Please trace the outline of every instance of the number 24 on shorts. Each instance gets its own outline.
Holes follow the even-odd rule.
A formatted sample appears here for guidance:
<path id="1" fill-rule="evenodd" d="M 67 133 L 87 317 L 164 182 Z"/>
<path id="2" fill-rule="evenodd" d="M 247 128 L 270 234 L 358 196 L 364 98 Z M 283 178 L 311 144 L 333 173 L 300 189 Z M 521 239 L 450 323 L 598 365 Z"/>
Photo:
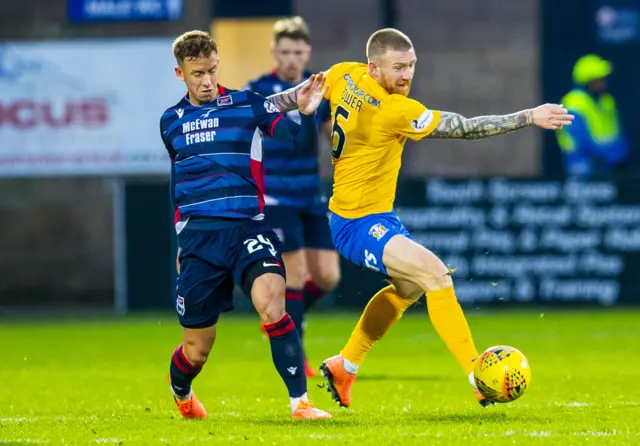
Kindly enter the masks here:
<path id="1" fill-rule="evenodd" d="M 246 239 L 243 243 L 246 247 L 250 255 L 251 254 L 262 249 L 266 246 L 268 247 L 270 253 L 275 256 L 277 253 L 277 251 L 270 240 L 266 236 L 265 238 L 262 234 L 258 234 L 256 238 L 252 238 Z"/>

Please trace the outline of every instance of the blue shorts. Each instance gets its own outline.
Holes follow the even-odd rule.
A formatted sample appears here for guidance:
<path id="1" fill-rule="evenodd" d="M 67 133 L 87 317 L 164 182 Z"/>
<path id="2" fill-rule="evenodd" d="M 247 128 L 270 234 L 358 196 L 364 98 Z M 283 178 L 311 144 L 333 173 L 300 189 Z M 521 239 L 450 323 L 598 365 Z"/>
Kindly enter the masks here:
<path id="1" fill-rule="evenodd" d="M 298 208 L 283 206 L 267 206 L 265 212 L 267 221 L 277 235 L 282 245 L 282 252 L 292 252 L 304 248 L 335 250 L 334 249 L 327 215 L 328 211 L 326 203 L 319 203 L 309 208 Z"/>
<path id="2" fill-rule="evenodd" d="M 244 274 L 251 265 L 259 261 L 270 261 L 278 263 L 282 271 L 284 271 L 279 242 L 275 234 L 264 221 L 248 221 L 233 226 L 215 230 L 197 230 L 185 228 L 178 235 L 180 270 L 177 280 L 176 309 L 181 326 L 189 328 L 201 328 L 215 325 L 221 312 L 233 310 L 233 298 L 234 284 L 243 287 Z"/>
<path id="3" fill-rule="evenodd" d="M 382 261 L 384 248 L 388 241 L 395 235 L 399 234 L 411 239 L 411 235 L 393 211 L 388 213 L 374 214 L 354 219 L 346 219 L 334 213 L 330 213 L 330 229 L 335 247 L 340 254 L 357 265 L 371 269 L 387 276 L 387 271 Z"/>

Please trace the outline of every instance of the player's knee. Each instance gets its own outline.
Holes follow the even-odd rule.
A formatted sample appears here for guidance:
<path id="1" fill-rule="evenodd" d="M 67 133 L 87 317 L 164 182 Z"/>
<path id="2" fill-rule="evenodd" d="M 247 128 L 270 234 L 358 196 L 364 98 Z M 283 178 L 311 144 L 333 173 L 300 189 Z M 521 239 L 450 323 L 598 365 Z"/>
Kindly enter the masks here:
<path id="1" fill-rule="evenodd" d="M 301 268 L 291 267 L 287 265 L 286 267 L 287 271 L 287 276 L 286 283 L 288 288 L 295 289 L 303 289 L 307 274 L 305 269 Z"/>
<path id="2" fill-rule="evenodd" d="M 273 301 L 265 308 L 260 316 L 263 323 L 268 324 L 274 324 L 282 320 L 285 314 L 285 309 L 284 298 L 281 302 Z"/>
<path id="3" fill-rule="evenodd" d="M 206 362 L 208 358 L 209 354 L 211 350 L 211 346 L 204 342 L 200 342 L 194 339 L 190 339 L 183 342 L 183 351 L 188 361 L 195 367 L 202 367 Z"/>
<path id="4" fill-rule="evenodd" d="M 452 272 L 443 262 L 439 261 L 435 262 L 432 261 L 420 262 L 420 268 L 416 278 L 421 288 L 426 292 L 442 289 L 453 285 L 452 277 L 451 276 Z"/>
<path id="5" fill-rule="evenodd" d="M 297 251 L 294 253 L 287 253 L 283 254 L 283 258 L 286 270 L 287 277 L 286 279 L 287 287 L 293 289 L 302 289 L 306 280 L 307 270 L 303 255 L 301 251 Z"/>
<path id="6" fill-rule="evenodd" d="M 278 293 L 273 292 L 265 293 L 261 299 L 263 303 L 260 308 L 256 307 L 263 323 L 268 324 L 273 324 L 279 322 L 284 317 L 286 304 L 285 306 L 284 290 L 282 290 Z"/>
<path id="7" fill-rule="evenodd" d="M 451 274 L 448 269 L 444 272 L 440 272 L 436 275 L 434 275 L 431 281 L 431 286 L 425 291 L 432 291 L 441 289 L 449 287 L 453 285 Z"/>
<path id="8" fill-rule="evenodd" d="M 337 287 L 341 279 L 341 273 L 340 268 L 338 263 L 333 265 L 327 265 L 314 274 L 312 276 L 312 281 L 321 289 L 327 292 L 332 290 Z"/>
<path id="9" fill-rule="evenodd" d="M 421 286 L 407 281 L 400 281 L 392 280 L 392 285 L 399 296 L 406 300 L 416 301 L 425 293 Z"/>
<path id="10" fill-rule="evenodd" d="M 285 313 L 285 299 L 284 295 L 285 289 L 284 281 L 282 277 L 274 274 L 264 274 L 255 279 L 251 292 L 251 297 L 257 312 L 260 316 L 263 323 L 268 324 L 272 324 L 281 320 Z"/>

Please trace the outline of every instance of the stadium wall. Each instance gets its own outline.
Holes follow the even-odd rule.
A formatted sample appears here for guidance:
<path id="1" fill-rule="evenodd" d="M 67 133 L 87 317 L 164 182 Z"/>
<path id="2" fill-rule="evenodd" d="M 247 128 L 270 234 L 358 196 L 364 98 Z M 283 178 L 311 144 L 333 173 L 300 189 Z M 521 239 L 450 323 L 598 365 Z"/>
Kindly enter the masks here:
<path id="1" fill-rule="evenodd" d="M 33 179 L 26 177 L 0 180 L 3 187 L 10 192 L 0 197 L 0 208 L 7 217 L 0 245 L 4 251 L 0 280 L 0 309 L 15 306 L 38 308 L 81 306 L 112 306 L 114 287 L 114 189 L 110 177 L 69 177 Z M 397 2 L 397 26 L 410 34 L 416 43 L 419 59 L 418 75 L 414 83 L 414 95 L 431 107 L 454 110 L 467 115 L 511 111 L 540 101 L 539 75 L 541 67 L 538 57 L 541 41 L 546 45 L 540 31 L 539 2 L 535 0 L 512 2 L 490 0 L 477 5 L 463 0 L 430 3 L 419 0 Z M 132 206 L 128 249 L 132 255 L 127 266 L 136 265 L 143 269 L 131 271 L 126 280 L 144 279 L 136 284 L 127 283 L 132 296 L 140 307 L 170 307 L 174 241 L 166 211 L 166 175 L 156 175 L 126 185 L 126 206 Z M 516 178 L 534 176 L 540 172 L 540 132 L 525 131 L 482 142 L 431 141 L 407 145 L 403 177 L 483 177 L 502 175 Z M 189 0 L 183 18 L 175 22 L 149 23 L 105 23 L 88 26 L 70 24 L 65 17 L 65 0 L 34 0 L 30 2 L 5 2 L 0 9 L 0 38 L 27 41 L 92 38 L 109 40 L 115 37 L 172 36 L 191 28 L 208 29 L 215 9 L 211 0 Z M 362 60 L 367 35 L 386 22 L 381 9 L 368 0 L 312 2 L 300 0 L 292 3 L 293 11 L 308 20 L 313 36 L 313 69 L 323 69 L 340 60 Z M 370 292 L 352 283 L 355 288 L 340 288 L 340 303 L 360 305 Z M 589 15 L 571 16 L 570 11 L 559 15 L 576 30 L 582 29 L 578 21 L 592 21 Z M 563 87 L 559 83 L 544 92 L 544 100 L 554 100 Z M 330 156 L 324 156 L 322 167 L 325 178 L 331 176 Z M 628 73 L 632 73 L 624 52 L 615 53 Z M 624 260 L 623 272 L 634 271 L 633 261 Z M 152 241 L 138 231 L 150 222 L 146 235 L 157 234 Z M 545 9 L 557 10 L 555 2 L 545 2 Z M 352 277 L 350 265 L 344 265 L 348 277 Z M 4 140 L 0 137 L 0 149 L 5 150 Z M 137 116 L 126 116 L 134 123 Z M 163 151 L 158 139 L 158 152 Z"/>

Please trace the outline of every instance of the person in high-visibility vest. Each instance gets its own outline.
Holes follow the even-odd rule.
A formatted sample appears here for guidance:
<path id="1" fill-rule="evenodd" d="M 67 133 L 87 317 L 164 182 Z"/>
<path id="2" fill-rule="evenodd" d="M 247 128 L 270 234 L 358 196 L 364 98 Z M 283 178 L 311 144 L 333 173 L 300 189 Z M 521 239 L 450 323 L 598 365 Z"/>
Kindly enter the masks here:
<path id="1" fill-rule="evenodd" d="M 629 156 L 629 145 L 622 131 L 615 100 L 608 91 L 607 80 L 613 69 L 611 63 L 594 54 L 590 54 L 579 58 L 573 69 L 573 79 L 575 87 L 561 99 L 561 104 L 575 116 L 573 124 L 556 132 L 558 143 L 563 153 L 565 162 L 565 171 L 568 175 L 581 178 L 608 175 L 624 168 Z"/>

